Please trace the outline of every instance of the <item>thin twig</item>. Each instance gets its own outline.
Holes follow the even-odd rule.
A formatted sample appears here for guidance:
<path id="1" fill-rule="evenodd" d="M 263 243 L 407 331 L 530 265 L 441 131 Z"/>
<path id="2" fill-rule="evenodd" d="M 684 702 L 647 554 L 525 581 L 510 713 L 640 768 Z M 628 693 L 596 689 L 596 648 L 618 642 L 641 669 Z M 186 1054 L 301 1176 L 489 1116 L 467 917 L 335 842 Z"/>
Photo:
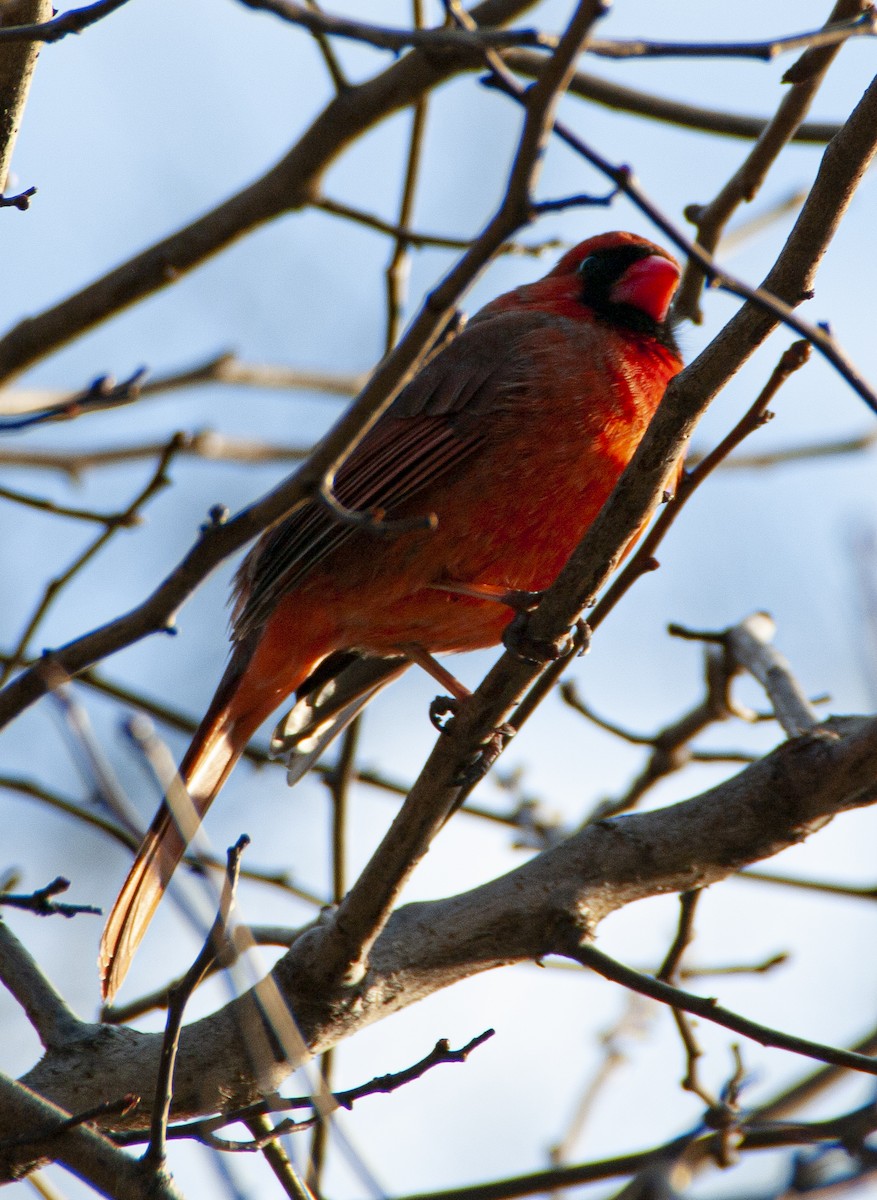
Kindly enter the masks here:
<path id="1" fill-rule="evenodd" d="M 126 405 L 139 398 L 142 381 L 146 374 L 146 368 L 140 368 L 126 380 L 118 383 L 109 376 L 100 376 L 89 387 L 43 409 L 35 409 L 21 415 L 0 417 L 0 432 L 18 431 L 38 425 L 74 419 L 87 412 L 105 410 Z"/>
<path id="2" fill-rule="evenodd" d="M 266 1116 L 256 1115 L 246 1120 L 246 1123 L 285 1194 L 291 1200 L 315 1200 L 313 1193 L 299 1175 L 277 1138 L 282 1135 L 282 1131 L 275 1130 Z"/>
<path id="3" fill-rule="evenodd" d="M 410 271 L 409 241 L 400 232 L 411 224 L 422 156 L 428 108 L 428 99 L 426 95 L 420 97 L 413 110 L 407 158 L 396 224 L 401 228 L 394 240 L 393 252 L 386 270 L 386 290 L 387 318 L 385 348 L 388 352 L 400 337 L 404 312 L 405 290 Z M 412 16 L 415 27 L 419 29 L 425 26 L 424 0 L 412 0 Z"/>
<path id="4" fill-rule="evenodd" d="M 768 123 L 768 118 L 759 117 L 682 102 L 624 85 L 584 71 L 577 71 L 572 77 L 568 90 L 570 94 L 616 111 L 625 112 L 656 121 L 709 134 L 749 140 L 757 140 Z M 837 122 L 803 122 L 795 132 L 791 141 L 814 145 L 826 145 L 843 127 Z M 546 62 L 545 54 L 536 51 L 512 50 L 503 52 L 503 58 L 509 67 L 524 75 L 538 77 Z"/>
<path id="5" fill-rule="evenodd" d="M 464 48 L 475 52 L 485 46 L 500 48 L 514 46 L 544 47 L 553 48 L 555 40 L 533 29 L 517 30 L 480 29 L 476 32 L 440 26 L 428 29 L 414 28 L 391 28 L 330 15 L 290 0 L 240 0 L 248 8 L 268 11 L 288 22 L 302 26 L 312 33 L 321 33 L 350 39 L 382 49 L 398 53 L 408 48 L 418 47 L 432 51 L 444 51 Z"/>
<path id="6" fill-rule="evenodd" d="M 569 946 L 567 955 L 606 978 L 661 1002 L 730 1029 L 763 1045 L 777 1048 L 851 1070 L 877 1076 L 877 1058 L 815 1042 L 752 1021 L 718 1005 L 715 999 L 702 997 L 672 986 L 627 967 L 590 945 Z"/>
<path id="7" fill-rule="evenodd" d="M 0 449 L 0 466 L 52 470 L 64 474 L 73 482 L 78 482 L 87 471 L 146 459 L 153 460 L 162 453 L 167 443 L 150 441 L 103 448 L 72 450 L 34 449 L 30 450 Z M 183 434 L 177 456 L 199 459 L 209 462 L 220 461 L 249 464 L 254 463 L 299 462 L 305 460 L 313 447 L 271 443 L 256 439 L 235 437 L 207 429 L 189 434 Z"/>
<path id="8" fill-rule="evenodd" d="M 342 218 L 409 244 L 418 248 L 431 247 L 458 251 L 467 250 L 472 243 L 472 239 L 460 238 L 421 232 L 409 227 L 407 221 L 390 222 L 379 216 L 325 196 L 320 196 L 311 201 L 311 207 Z"/>
<path id="9" fill-rule="evenodd" d="M 695 631 L 673 624 L 668 628 L 672 634 L 693 640 L 717 641 L 724 645 L 741 669 L 747 669 L 767 691 L 777 720 L 790 738 L 813 732 L 820 723 L 818 716 L 792 673 L 788 661 L 770 643 L 776 628 L 770 615 L 759 611 L 723 632 Z"/>
<path id="10" fill-rule="evenodd" d="M 867 11 L 848 20 L 835 20 L 818 30 L 756 42 L 668 42 L 641 40 L 615 40 L 595 39 L 589 44 L 588 52 L 600 57 L 619 59 L 650 57 L 739 58 L 752 58 L 769 62 L 782 54 L 802 49 L 812 49 L 835 46 L 856 36 L 873 36 L 877 29 L 873 7 L 869 5 Z"/>
<path id="11" fill-rule="evenodd" d="M 108 513 L 62 505 L 48 499 L 0 486 L 0 498 L 56 516 L 100 524 L 110 528 L 115 527 L 130 527 L 140 523 L 137 513 L 132 516 L 122 512 Z"/>
<path id="12" fill-rule="evenodd" d="M 328 372 L 298 368 L 280 364 L 246 362 L 230 351 L 224 351 L 190 367 L 153 376 L 138 385 L 136 392 L 127 398 L 130 402 L 143 400 L 196 386 L 217 384 L 279 390 L 302 390 L 346 398 L 356 396 L 368 379 L 368 372 L 354 373 Z M 4 389 L 0 394 L 0 413 L 4 416 L 22 415 L 52 409 L 62 411 L 70 406 L 81 392 L 40 389 Z"/>
<path id="13" fill-rule="evenodd" d="M 167 469 L 180 444 L 180 437 L 176 434 L 166 445 L 157 465 L 146 485 L 139 491 L 125 510 L 119 522 L 107 528 L 60 574 L 47 585 L 42 596 L 10 656 L 12 660 L 19 661 L 26 656 L 30 642 L 48 611 L 63 589 L 106 544 L 119 529 L 130 523 L 144 505 L 168 485 Z M 11 669 L 7 666 L 0 674 L 0 685 L 8 678 Z"/>
<path id="14" fill-rule="evenodd" d="M 704 664 L 705 692 L 704 698 L 680 718 L 646 741 L 653 749 L 645 766 L 623 794 L 616 799 L 601 802 L 588 817 L 588 821 L 601 820 L 630 811 L 656 783 L 688 765 L 696 756 L 688 744 L 713 724 L 724 721 L 738 714 L 730 695 L 731 682 L 737 669 L 733 659 L 721 650 L 707 647 Z M 572 682 L 564 682 L 559 689 L 565 702 L 589 715 L 583 707 Z M 621 732 L 627 740 L 633 740 L 626 730 Z"/>
<path id="15" fill-rule="evenodd" d="M 13 195 L 7 195 L 0 193 L 0 208 L 4 208 L 13 207 L 20 211 L 27 211 L 30 206 L 30 201 L 37 192 L 36 186 L 31 186 L 23 191 Z"/>
<path id="16" fill-rule="evenodd" d="M 745 470 L 762 469 L 859 453 L 873 449 L 877 444 L 877 430 L 873 430 L 857 437 L 812 443 L 803 445 L 782 447 L 776 450 L 757 453 L 734 455 L 722 463 L 723 470 Z M 697 464 L 700 456 L 692 453 L 691 460 L 692 464 Z"/>
<path id="17" fill-rule="evenodd" d="M 60 876 L 43 887 L 29 894 L 16 894 L 6 891 L 0 891 L 0 906 L 15 908 L 39 916 L 60 915 L 68 919 L 78 915 L 100 915 L 102 909 L 89 905 L 77 905 L 58 902 L 52 898 L 67 891 L 70 886 L 70 881 Z"/>
<path id="18" fill-rule="evenodd" d="M 334 86 L 337 94 L 342 94 L 349 90 L 351 85 L 345 74 L 335 53 L 329 38 L 322 30 L 312 30 L 312 35 L 319 49 Z M 316 0 L 305 0 L 309 7 L 316 12 L 321 12 L 320 7 Z"/>
<path id="19" fill-rule="evenodd" d="M 226 875 L 217 915 L 199 954 L 177 987 L 171 992 L 152 1109 L 152 1117 L 149 1143 L 142 1159 L 144 1166 L 157 1174 L 163 1167 L 166 1157 L 167 1126 L 173 1094 L 173 1077 L 185 1009 L 190 998 L 209 971 L 214 960 L 227 940 L 226 935 L 239 875 L 241 856 L 250 839 L 244 834 L 228 852 Z"/>
<path id="20" fill-rule="evenodd" d="M 877 886 L 860 886 L 791 876 L 772 871 L 763 871 L 753 868 L 748 868 L 739 872 L 736 878 L 761 883 L 766 883 L 783 887 L 820 893 L 826 895 L 872 902 L 877 901 Z"/>
<path id="21" fill-rule="evenodd" d="M 676 986 L 681 976 L 683 956 L 694 941 L 694 918 L 702 892 L 695 890 L 680 894 L 680 912 L 676 934 L 664 960 L 655 977 L 659 981 Z M 717 1108 L 718 1100 L 706 1087 L 700 1077 L 698 1065 L 703 1053 L 695 1035 L 693 1027 L 686 1013 L 674 1006 L 672 1013 L 683 1047 L 686 1059 L 686 1071 L 682 1083 L 683 1089 L 699 1097 L 709 1110 Z"/>
<path id="22" fill-rule="evenodd" d="M 127 1116 L 139 1106 L 140 1097 L 133 1094 L 127 1094 L 117 1099 L 106 1101 L 80 1112 L 58 1120 L 53 1125 L 5 1138 L 0 1139 L 0 1150 L 52 1140 L 73 1129 L 112 1116 Z"/>
<path id="23" fill-rule="evenodd" d="M 489 1029 L 474 1037 L 459 1049 L 452 1049 L 447 1039 L 440 1039 L 424 1058 L 402 1070 L 378 1076 L 362 1084 L 333 1094 L 331 1098 L 338 1107 L 350 1110 L 361 1099 L 375 1095 L 387 1095 L 422 1078 L 425 1074 L 440 1065 L 465 1063 L 472 1052 L 495 1035 L 495 1030 Z M 168 1129 L 168 1138 L 175 1140 L 195 1138 L 200 1140 L 229 1124 L 288 1111 L 316 1108 L 314 1096 L 283 1097 L 274 1096 L 236 1110 L 211 1118 L 177 1124 Z M 144 1139 L 140 1130 L 119 1136 L 120 1144 L 136 1144 Z M 269 1140 L 291 1131 L 290 1124 L 284 1123 L 273 1129 L 268 1128 Z M 316 1114 L 303 1121 L 295 1122 L 296 1131 L 311 1128 L 318 1118 Z M 262 1144 L 263 1134 L 256 1145 L 241 1143 L 240 1149 L 256 1149 Z"/>
<path id="24" fill-rule="evenodd" d="M 86 28 L 107 16 L 122 6 L 127 0 L 96 0 L 96 2 L 82 8 L 69 10 L 45 22 L 21 26 L 8 26 L 0 29 L 0 42 L 29 41 L 48 43 L 56 42 L 68 35 L 81 33 Z"/>
<path id="25" fill-rule="evenodd" d="M 754 199 L 772 165 L 804 118 L 834 58 L 840 49 L 841 41 L 822 43 L 822 49 L 808 49 L 798 63 L 797 81 L 785 95 L 775 113 L 738 169 L 708 205 L 689 205 L 685 212 L 686 218 L 696 226 L 698 244 L 711 254 L 715 252 L 727 222 L 740 204 Z M 671 311 L 677 318 L 688 318 L 698 324 L 702 319 L 699 297 L 706 276 L 699 264 L 689 259 Z M 838 18 L 857 13 L 861 7 L 860 0 L 837 0 L 825 30 L 830 36 L 837 27 L 834 23 Z M 873 30 L 874 12 L 869 7 L 869 12 L 841 24 L 843 29 L 853 24 L 861 29 L 863 18 Z"/>
<path id="26" fill-rule="evenodd" d="M 0 1101 L 4 1114 L 12 1117 L 12 1129 L 30 1132 L 39 1128 L 56 1130 L 66 1123 L 64 1131 L 51 1136 L 45 1146 L 29 1146 L 0 1153 L 0 1174 L 4 1180 L 15 1178 L 46 1154 L 92 1186 L 96 1192 L 113 1200 L 183 1200 L 170 1176 L 147 1177 L 138 1163 L 106 1137 L 87 1124 L 70 1126 L 71 1113 L 50 1102 L 27 1087 L 0 1075 Z"/>

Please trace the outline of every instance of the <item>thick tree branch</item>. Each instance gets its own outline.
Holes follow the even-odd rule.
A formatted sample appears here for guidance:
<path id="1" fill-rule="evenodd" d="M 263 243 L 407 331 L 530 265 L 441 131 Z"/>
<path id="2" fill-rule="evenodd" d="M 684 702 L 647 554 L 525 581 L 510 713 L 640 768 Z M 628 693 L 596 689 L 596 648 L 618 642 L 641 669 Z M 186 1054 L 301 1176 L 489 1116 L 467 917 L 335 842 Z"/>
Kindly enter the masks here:
<path id="1" fill-rule="evenodd" d="M 58 1162 L 95 1187 L 100 1194 L 115 1200 L 184 1200 L 169 1176 L 145 1171 L 138 1160 L 134 1159 L 89 1125 L 71 1124 L 70 1113 L 52 1104 L 22 1085 L 0 1075 L 0 1112 L 3 1116 L 3 1139 L 0 1143 L 0 1182 L 9 1182 L 21 1177 L 45 1158 Z M 28 1135 L 27 1146 L 15 1145 L 10 1136 L 17 1132 Z M 37 1136 L 41 1130 L 46 1131 L 43 1141 Z"/>
<path id="2" fill-rule="evenodd" d="M 6 189 L 12 155 L 19 130 L 39 49 L 37 45 L 28 41 L 4 46 L 0 40 L 0 197 Z M 8 27 L 47 19 L 52 13 L 51 0 L 6 0 L 0 11 L 0 39 Z"/>
<path id="3" fill-rule="evenodd" d="M 571 928 L 587 941 L 610 912 L 648 896 L 706 886 L 803 839 L 830 816 L 877 800 L 877 718 L 832 718 L 813 735 L 794 739 L 725 783 L 688 801 L 663 810 L 627 816 L 588 827 L 509 874 L 462 895 L 401 908 L 394 913 L 372 949 L 367 975 L 355 985 L 325 992 L 323 956 L 333 936 L 332 920 L 305 933 L 274 969 L 273 979 L 311 1053 L 318 1053 L 360 1029 L 440 989 L 481 971 L 568 950 Z M 175 1116 L 193 1116 L 250 1103 L 280 1084 L 289 1068 L 278 1061 L 253 1078 L 250 1040 L 240 1030 L 264 1029 L 265 1014 L 251 993 L 183 1030 L 176 1073 Z M 118 1028 L 95 1027 L 62 1053 L 50 1053 L 26 1076 L 26 1084 L 74 1112 L 88 1107 L 108 1092 L 148 1094 L 157 1066 L 161 1037 Z M 88 1063 L 88 1071 L 74 1070 L 75 1062 Z"/>
<path id="4" fill-rule="evenodd" d="M 60 1047 L 72 1041 L 85 1026 L 76 1016 L 57 992 L 6 923 L 0 918 L 0 980 L 23 1009 L 45 1048 Z"/>

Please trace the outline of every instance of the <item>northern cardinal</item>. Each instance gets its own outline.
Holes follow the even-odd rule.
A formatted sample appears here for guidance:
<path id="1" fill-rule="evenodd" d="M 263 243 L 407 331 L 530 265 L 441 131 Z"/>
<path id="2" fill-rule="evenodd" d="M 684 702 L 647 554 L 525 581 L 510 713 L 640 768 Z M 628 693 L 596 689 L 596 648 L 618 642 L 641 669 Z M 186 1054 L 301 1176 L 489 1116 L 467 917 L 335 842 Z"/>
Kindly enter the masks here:
<path id="1" fill-rule="evenodd" d="M 335 480 L 335 495 L 347 508 L 384 514 L 388 520 L 435 513 L 437 525 L 391 536 L 337 521 L 325 505 L 313 501 L 267 531 L 246 557 L 235 578 L 231 657 L 217 692 L 179 768 L 198 824 L 258 726 L 293 691 L 320 748 L 383 684 L 415 660 L 448 681 L 430 655 L 495 646 L 514 615 L 510 596 L 541 591 L 552 582 L 608 497 L 634 452 L 668 383 L 683 365 L 666 318 L 680 270 L 666 251 L 631 233 L 617 232 L 588 239 L 564 255 L 546 277 L 496 298 L 420 370 L 347 459 Z M 158 810 L 107 922 L 99 955 L 104 995 L 112 999 L 193 831 L 182 834 L 166 800 Z"/>

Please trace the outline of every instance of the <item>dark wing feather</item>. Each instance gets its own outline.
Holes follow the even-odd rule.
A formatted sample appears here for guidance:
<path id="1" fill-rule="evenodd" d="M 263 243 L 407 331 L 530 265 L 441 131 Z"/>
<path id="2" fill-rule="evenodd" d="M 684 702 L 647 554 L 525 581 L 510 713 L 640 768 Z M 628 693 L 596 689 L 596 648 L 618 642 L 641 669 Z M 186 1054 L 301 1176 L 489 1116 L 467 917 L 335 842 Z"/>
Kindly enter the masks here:
<path id="1" fill-rule="evenodd" d="M 411 664 L 407 659 L 397 656 L 381 658 L 349 653 L 330 656 L 298 692 L 295 705 L 284 716 L 274 731 L 271 744 L 272 757 L 286 761 L 289 786 L 299 780 L 322 755 L 331 743 L 383 687 L 403 673 Z"/>
<path id="2" fill-rule="evenodd" d="M 335 483 L 335 495 L 344 506 L 357 511 L 379 510 L 392 520 L 395 511 L 442 478 L 448 476 L 478 448 L 486 433 L 481 416 L 517 390 L 515 384 L 525 376 L 529 358 L 521 346 L 521 335 L 536 331 L 546 317 L 538 313 L 505 314 L 495 317 L 477 318 L 412 380 L 339 469 Z M 236 579 L 238 597 L 233 636 L 237 642 L 262 625 L 284 593 L 297 586 L 322 561 L 354 535 L 356 530 L 336 520 L 323 504 L 312 502 L 292 514 L 263 536 L 244 561 Z"/>

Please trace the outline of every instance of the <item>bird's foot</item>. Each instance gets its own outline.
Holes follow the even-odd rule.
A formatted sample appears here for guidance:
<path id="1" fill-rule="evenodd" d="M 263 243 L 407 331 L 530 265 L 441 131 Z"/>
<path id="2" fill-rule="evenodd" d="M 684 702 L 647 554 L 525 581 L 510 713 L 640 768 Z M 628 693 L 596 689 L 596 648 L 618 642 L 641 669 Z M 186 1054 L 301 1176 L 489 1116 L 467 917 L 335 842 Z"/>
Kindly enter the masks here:
<path id="1" fill-rule="evenodd" d="M 586 622 L 579 620 L 568 632 L 553 640 L 534 638 L 528 631 L 528 614 L 523 610 L 507 625 L 503 633 L 502 641 L 507 650 L 524 662 L 542 665 L 568 656 L 574 653 L 584 654 L 589 646 L 590 638 L 590 630 Z"/>
<path id="2" fill-rule="evenodd" d="M 528 631 L 529 621 L 527 612 L 520 611 L 503 630 L 502 641 L 506 649 L 523 662 L 540 665 L 556 660 L 564 653 L 568 640 L 568 634 L 553 640 L 534 638 Z"/>
<path id="3" fill-rule="evenodd" d="M 461 770 L 454 782 L 455 786 L 464 787 L 471 787 L 478 783 L 487 773 L 499 757 L 517 730 L 510 724 L 506 723 L 493 730 L 481 747 L 475 758 Z"/>

